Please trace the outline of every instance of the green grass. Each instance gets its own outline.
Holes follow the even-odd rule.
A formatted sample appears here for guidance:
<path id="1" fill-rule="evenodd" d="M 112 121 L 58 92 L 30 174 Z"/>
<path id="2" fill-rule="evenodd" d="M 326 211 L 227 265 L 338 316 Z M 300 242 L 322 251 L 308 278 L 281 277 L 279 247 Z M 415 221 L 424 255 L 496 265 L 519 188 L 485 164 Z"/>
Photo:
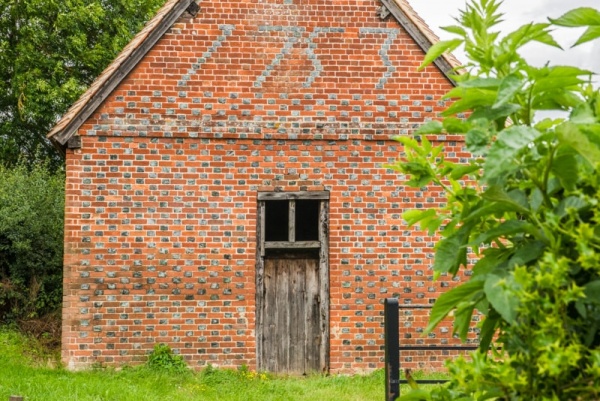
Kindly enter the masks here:
<path id="1" fill-rule="evenodd" d="M 304 378 L 290 377 L 280 377 L 252 372 L 246 369 L 233 370 L 208 368 L 198 373 L 188 372 L 182 374 L 162 372 L 144 367 L 128 368 L 117 371 L 110 369 L 99 369 L 82 372 L 71 372 L 52 366 L 56 356 L 47 353 L 34 342 L 13 331 L 0 330 L 0 401 L 8 400 L 10 395 L 23 395 L 26 401 L 68 400 L 72 401 L 89 400 L 176 401 L 180 400 L 259 401 L 292 400 L 313 401 L 342 400 L 355 401 L 384 399 L 383 371 L 363 376 L 313 376 Z"/>

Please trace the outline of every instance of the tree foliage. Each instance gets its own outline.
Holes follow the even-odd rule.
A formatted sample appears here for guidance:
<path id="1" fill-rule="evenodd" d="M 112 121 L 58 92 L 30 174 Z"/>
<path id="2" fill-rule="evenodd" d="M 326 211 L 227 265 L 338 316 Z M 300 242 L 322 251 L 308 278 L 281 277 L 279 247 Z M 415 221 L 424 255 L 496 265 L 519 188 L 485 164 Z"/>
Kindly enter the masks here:
<path id="1" fill-rule="evenodd" d="M 455 333 L 465 339 L 475 310 L 484 315 L 480 330 L 480 352 L 474 353 L 470 361 L 462 359 L 449 363 L 452 379 L 449 386 L 429 393 L 419 390 L 401 399 L 464 400 L 567 400 L 600 398 L 600 170 L 600 92 L 591 85 L 591 72 L 570 66 L 530 66 L 519 53 L 525 44 L 534 41 L 559 48 L 551 30 L 561 26 L 587 28 L 576 44 L 600 37 L 600 12 L 590 8 L 577 9 L 547 23 L 529 23 L 502 37 L 495 29 L 502 16 L 498 11 L 501 2 L 494 0 L 472 0 L 457 19 L 459 25 L 443 28 L 459 38 L 432 47 L 425 60 L 425 66 L 445 51 L 463 45 L 470 62 L 456 78 L 457 84 L 445 97 L 454 101 L 443 114 L 443 120 L 426 123 L 418 131 L 420 138 L 398 137 L 404 149 L 404 156 L 392 167 L 410 178 L 408 184 L 418 187 L 438 184 L 447 194 L 447 205 L 437 210 L 408 211 L 403 217 L 410 224 L 419 224 L 432 232 L 441 229 L 441 240 L 437 243 L 434 267 L 436 275 L 455 275 L 460 269 L 471 268 L 472 274 L 468 281 L 441 296 L 433 307 L 429 331 L 452 311 Z M 468 165 L 445 161 L 443 146 L 433 147 L 426 134 L 465 132 L 466 147 L 474 156 Z M 565 112 L 567 117 L 541 119 L 538 112 L 547 110 Z M 472 252 L 477 262 L 471 267 L 467 260 Z"/>
<path id="2" fill-rule="evenodd" d="M 0 165 L 0 321 L 4 322 L 40 316 L 57 309 L 62 299 L 63 229 L 64 205 L 64 176 L 62 172 L 50 173 L 47 166 L 38 164 L 28 168 L 21 164 L 9 169 Z"/>
<path id="3" fill-rule="evenodd" d="M 8 165 L 13 165 L 23 157 L 30 161 L 51 159 L 55 167 L 61 164 L 60 157 L 44 137 L 57 120 L 82 93 L 164 2 L 164 0 L 0 0 L 0 161 Z"/>

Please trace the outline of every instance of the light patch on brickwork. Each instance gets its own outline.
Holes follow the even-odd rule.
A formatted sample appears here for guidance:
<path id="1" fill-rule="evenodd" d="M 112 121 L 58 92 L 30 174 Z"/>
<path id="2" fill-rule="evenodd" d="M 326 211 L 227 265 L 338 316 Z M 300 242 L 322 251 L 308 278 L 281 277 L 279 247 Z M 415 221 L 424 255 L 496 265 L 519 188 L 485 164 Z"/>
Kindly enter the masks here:
<path id="1" fill-rule="evenodd" d="M 281 60 L 290 55 L 295 44 L 299 43 L 305 29 L 301 27 L 266 26 L 259 26 L 259 32 L 281 32 L 292 33 L 285 41 L 281 51 L 277 54 L 275 56 L 271 62 L 261 74 L 257 77 L 254 83 L 254 87 L 262 87 L 263 82 L 270 76 L 272 72 L 281 62 Z"/>
<path id="2" fill-rule="evenodd" d="M 186 87 L 188 82 L 194 74 L 196 74 L 202 67 L 218 50 L 232 33 L 235 28 L 235 25 L 229 24 L 222 24 L 217 27 L 221 30 L 222 34 L 223 35 L 219 35 L 209 48 L 203 53 L 191 67 L 186 74 L 182 76 L 177 85 L 180 87 Z"/>
<path id="3" fill-rule="evenodd" d="M 388 55 L 388 53 L 394 41 L 398 37 L 399 30 L 387 28 L 360 28 L 360 35 L 375 34 L 386 34 L 387 38 L 379 50 L 379 54 L 383 63 L 387 70 L 379 80 L 375 87 L 377 89 L 383 89 L 389 79 L 396 71 L 396 67 L 392 63 Z"/>

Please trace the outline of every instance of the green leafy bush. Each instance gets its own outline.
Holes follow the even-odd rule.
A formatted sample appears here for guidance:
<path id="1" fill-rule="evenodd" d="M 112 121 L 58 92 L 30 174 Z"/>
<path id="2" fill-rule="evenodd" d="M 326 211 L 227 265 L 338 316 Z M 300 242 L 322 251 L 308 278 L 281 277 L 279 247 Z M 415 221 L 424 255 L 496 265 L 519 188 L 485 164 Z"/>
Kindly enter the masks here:
<path id="1" fill-rule="evenodd" d="M 32 0 L 26 1 L 0 0 L 0 117 L 0 159 L 4 164 L 15 165 L 24 158 L 26 163 L 34 163 L 43 160 L 49 160 L 53 168 L 60 168 L 64 160 L 45 137 L 49 130 L 121 50 L 166 1 L 164 0 L 82 0 L 74 1 Z"/>
<path id="2" fill-rule="evenodd" d="M 410 224 L 419 224 L 432 232 L 442 227 L 434 262 L 435 275 L 455 275 L 460 269 L 473 268 L 470 280 L 439 297 L 432 311 L 429 331 L 452 312 L 455 333 L 465 339 L 475 310 L 485 315 L 481 327 L 481 352 L 474 353 L 469 361 L 462 359 L 448 364 L 453 378 L 448 386 L 431 392 L 417 390 L 401 399 L 454 400 L 588 400 L 600 398 L 600 95 L 590 82 L 591 72 L 570 66 L 531 67 L 518 52 L 532 40 L 559 48 L 550 33 L 556 26 L 580 26 L 589 28 L 576 44 L 600 37 L 600 12 L 590 8 L 576 9 L 549 23 L 528 24 L 503 37 L 493 29 L 502 18 L 498 10 L 501 3 L 494 0 L 479 0 L 469 3 L 458 19 L 460 25 L 444 28 L 460 37 L 432 47 L 426 58 L 425 65 L 445 51 L 463 45 L 470 62 L 463 74 L 456 76 L 457 86 L 445 96 L 455 101 L 444 113 L 442 121 L 430 122 L 419 128 L 420 140 L 404 137 L 397 138 L 404 146 L 404 156 L 393 168 L 410 177 L 408 184 L 421 187 L 433 184 L 444 188 L 448 202 L 442 209 L 409 211 L 402 216 Z M 467 165 L 452 163 L 444 159 L 443 147 L 432 147 L 425 134 L 464 133 L 468 150 L 476 157 Z M 568 117 L 536 119 L 541 110 L 562 111 Z M 469 252 L 475 252 L 477 262 L 469 267 Z"/>
<path id="3" fill-rule="evenodd" d="M 187 365 L 184 359 L 181 355 L 174 354 L 171 348 L 165 344 L 159 344 L 154 347 L 152 353 L 148 356 L 147 366 L 154 370 L 173 372 L 178 372 L 180 373 L 188 371 Z"/>
<path id="4" fill-rule="evenodd" d="M 21 165 L 11 169 L 0 166 L 0 319 L 5 322 L 40 316 L 56 310 L 60 305 L 62 297 L 63 225 L 64 209 L 64 174 L 60 172 L 50 173 L 44 165 L 35 165 L 29 169 Z"/>

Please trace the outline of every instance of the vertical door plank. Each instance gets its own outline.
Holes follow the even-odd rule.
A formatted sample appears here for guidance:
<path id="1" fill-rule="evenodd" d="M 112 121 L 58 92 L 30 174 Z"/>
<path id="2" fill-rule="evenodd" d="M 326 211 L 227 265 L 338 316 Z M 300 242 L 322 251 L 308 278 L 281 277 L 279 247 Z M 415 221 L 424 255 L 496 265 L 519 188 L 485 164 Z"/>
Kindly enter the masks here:
<path id="1" fill-rule="evenodd" d="M 320 202 L 319 229 L 319 238 L 321 245 L 319 252 L 319 267 L 320 303 L 319 307 L 320 319 L 319 318 L 320 326 L 320 372 L 327 372 L 329 368 L 329 343 L 330 331 L 329 327 L 330 317 L 330 312 L 329 308 L 330 302 L 329 260 L 329 203 L 325 201 Z"/>
<path id="2" fill-rule="evenodd" d="M 288 219 L 288 241 L 291 242 L 295 242 L 296 238 L 295 237 L 296 228 L 295 230 L 296 224 L 295 219 L 296 213 L 296 204 L 295 200 L 290 200 L 288 206 L 289 204 L 288 214 L 289 212 Z"/>
<path id="3" fill-rule="evenodd" d="M 265 222 L 265 202 L 259 202 L 257 213 L 257 223 L 256 236 L 257 242 L 256 263 L 255 286 L 256 290 L 255 301 L 256 305 L 255 309 L 256 325 L 256 350 L 257 366 L 258 370 L 267 370 L 265 363 L 265 354 L 263 349 L 265 328 L 264 321 L 265 292 L 268 287 L 264 281 L 265 274 L 264 257 L 264 244 Z"/>
<path id="4" fill-rule="evenodd" d="M 305 307 L 303 319 L 306 323 L 305 324 L 304 340 L 305 344 L 305 373 L 314 373 L 320 371 L 320 356 L 321 334 L 320 310 L 319 306 L 320 302 L 319 267 L 317 259 L 307 259 L 305 262 L 305 285 L 306 289 L 303 300 Z"/>
<path id="5" fill-rule="evenodd" d="M 289 305 L 290 274 L 284 259 L 278 259 L 273 262 L 277 265 L 277 293 L 275 294 L 276 324 L 274 331 L 276 335 L 274 339 L 277 352 L 276 356 L 278 367 L 277 372 L 284 373 L 290 373 L 289 369 L 290 357 L 290 346 L 291 339 L 289 333 L 290 322 Z"/>
<path id="6" fill-rule="evenodd" d="M 264 268 L 265 273 L 264 276 L 265 296 L 262 315 L 263 325 L 262 339 L 263 339 L 261 360 L 263 369 L 273 372 L 277 372 L 276 349 L 274 348 L 276 333 L 276 323 L 277 325 L 276 315 L 277 273 L 276 265 L 270 260 L 266 260 Z"/>
<path id="7" fill-rule="evenodd" d="M 305 328 L 304 309 L 304 286 L 305 282 L 304 275 L 304 259 L 288 259 L 287 261 L 290 274 L 290 290 L 287 307 L 289 308 L 290 316 L 289 336 L 290 338 L 290 354 L 289 367 L 290 373 L 304 374 L 305 347 L 304 346 Z"/>

